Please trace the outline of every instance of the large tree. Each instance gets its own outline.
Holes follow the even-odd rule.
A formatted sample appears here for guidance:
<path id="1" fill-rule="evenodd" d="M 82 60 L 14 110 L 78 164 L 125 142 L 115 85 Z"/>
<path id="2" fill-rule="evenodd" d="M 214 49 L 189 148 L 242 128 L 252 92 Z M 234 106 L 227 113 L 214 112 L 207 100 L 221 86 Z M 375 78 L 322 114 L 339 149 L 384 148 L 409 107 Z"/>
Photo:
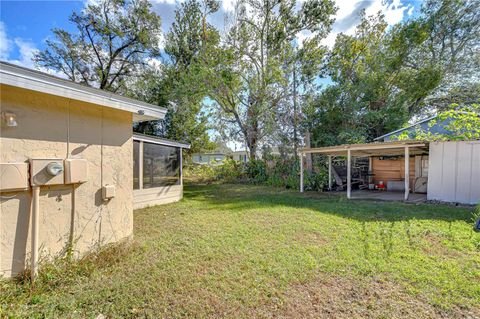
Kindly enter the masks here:
<path id="1" fill-rule="evenodd" d="M 167 108 L 168 110 L 165 120 L 137 125 L 134 130 L 141 132 L 160 135 L 173 139 L 189 142 L 191 146 L 190 153 L 215 147 L 209 140 L 208 132 L 209 126 L 204 99 L 207 94 L 207 89 L 204 85 L 205 70 L 209 67 L 207 63 L 207 55 L 210 49 L 218 44 L 219 38 L 218 31 L 207 22 L 207 17 L 218 10 L 218 2 L 211 0 L 200 1 L 194 0 L 189 0 L 178 5 L 175 11 L 175 19 L 166 36 L 165 51 L 165 57 L 160 72 L 152 72 L 137 82 L 136 89 L 137 96 L 151 103 L 157 104 Z"/>
<path id="2" fill-rule="evenodd" d="M 160 19 L 158 15 L 151 11 L 151 4 L 146 0 L 103 0 L 98 2 L 88 4 L 84 10 L 72 13 L 70 20 L 77 28 L 77 33 L 71 33 L 62 29 L 53 29 L 54 38 L 46 41 L 48 47 L 35 55 L 34 60 L 38 65 L 61 73 L 71 80 L 90 86 L 115 92 L 123 88 L 126 80 L 144 66 L 149 58 L 158 55 L 160 32 Z"/>
<path id="3" fill-rule="evenodd" d="M 314 130 L 314 139 L 316 145 L 326 145 L 339 142 L 350 143 L 369 141 L 378 136 L 401 127 L 413 117 L 420 116 L 434 108 L 428 101 L 435 101 L 431 98 L 445 90 L 453 93 L 452 89 L 464 80 L 469 84 L 479 78 L 477 69 L 467 67 L 479 59 L 479 45 L 478 45 L 480 22 L 475 16 L 479 9 L 479 1 L 449 1 L 429 0 L 424 5 L 420 16 L 389 28 L 381 15 L 370 17 L 364 16 L 354 35 L 338 35 L 327 66 L 333 82 L 310 106 L 308 123 Z M 475 93 L 474 85 L 462 85 L 470 95 Z"/>
<path id="4" fill-rule="evenodd" d="M 327 35 L 333 22 L 334 5 L 332 0 L 307 0 L 298 9 L 295 0 L 244 0 L 239 2 L 227 33 L 223 40 L 221 49 L 212 52 L 206 81 L 210 91 L 210 97 L 216 102 L 221 127 L 228 129 L 231 137 L 241 141 L 247 146 L 252 160 L 256 157 L 259 144 L 268 137 L 272 137 L 277 127 L 278 113 L 281 103 L 291 96 L 292 90 L 286 89 L 292 70 L 287 61 L 296 62 L 292 57 L 295 40 L 303 32 L 312 32 L 312 37 L 304 42 L 304 47 L 318 48 L 319 40 Z"/>

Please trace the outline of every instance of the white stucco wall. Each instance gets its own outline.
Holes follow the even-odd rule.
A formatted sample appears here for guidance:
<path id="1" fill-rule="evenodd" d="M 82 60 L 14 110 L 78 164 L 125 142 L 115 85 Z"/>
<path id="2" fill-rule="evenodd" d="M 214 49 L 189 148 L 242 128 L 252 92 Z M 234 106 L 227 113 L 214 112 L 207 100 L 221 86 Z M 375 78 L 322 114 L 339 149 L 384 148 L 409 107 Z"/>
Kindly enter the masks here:
<path id="1" fill-rule="evenodd" d="M 475 204 L 480 202 L 480 141 L 463 141 L 459 142 L 430 142 L 428 190 L 427 196 L 428 200 L 436 200 L 448 202 L 455 202 L 467 204 Z"/>
<path id="2" fill-rule="evenodd" d="M 27 162 L 29 158 L 82 158 L 88 161 L 89 176 L 87 182 L 76 187 L 75 192 L 75 201 L 72 200 L 73 185 L 46 186 L 41 188 L 40 209 L 39 244 L 41 258 L 62 255 L 72 241 L 74 253 L 78 256 L 100 245 L 117 241 L 132 235 L 133 227 L 133 210 L 132 185 L 133 181 L 132 154 L 132 113 L 50 95 L 2 85 L 1 90 L 1 109 L 16 113 L 18 127 L 1 127 L 0 150 L 0 162 Z M 30 214 L 31 190 L 20 192 L 1 192 L 0 217 L 0 275 L 9 276 L 20 272 L 26 267 L 30 252 Z M 101 186 L 108 184 L 116 185 L 116 197 L 107 202 L 102 201 Z"/>

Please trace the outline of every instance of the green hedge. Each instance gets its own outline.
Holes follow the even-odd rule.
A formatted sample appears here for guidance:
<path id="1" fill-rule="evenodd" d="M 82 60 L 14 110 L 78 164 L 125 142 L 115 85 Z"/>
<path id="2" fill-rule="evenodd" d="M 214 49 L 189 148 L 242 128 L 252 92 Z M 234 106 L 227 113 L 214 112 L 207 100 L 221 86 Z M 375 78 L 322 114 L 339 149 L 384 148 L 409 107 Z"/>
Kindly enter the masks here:
<path id="1" fill-rule="evenodd" d="M 221 165 L 202 165 L 188 164 L 184 170 L 184 177 L 194 182 L 207 183 L 217 182 L 232 183 L 248 183 L 295 189 L 299 189 L 299 177 L 300 167 L 298 158 L 287 158 L 275 157 L 268 160 L 252 160 L 245 164 L 229 159 L 225 160 Z M 314 172 L 304 172 L 304 184 L 305 190 L 313 190 L 317 191 L 325 189 L 328 184 L 328 174 L 325 167 L 321 166 L 315 168 Z"/>

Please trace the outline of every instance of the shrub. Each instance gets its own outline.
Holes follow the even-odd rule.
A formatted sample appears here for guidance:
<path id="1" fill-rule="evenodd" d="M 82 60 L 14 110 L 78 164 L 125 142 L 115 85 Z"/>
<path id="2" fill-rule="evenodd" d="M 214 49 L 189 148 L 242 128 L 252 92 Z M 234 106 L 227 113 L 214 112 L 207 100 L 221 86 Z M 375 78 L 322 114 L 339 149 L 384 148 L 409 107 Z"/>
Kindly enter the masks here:
<path id="1" fill-rule="evenodd" d="M 232 159 L 227 159 L 220 165 L 214 167 L 215 175 L 215 180 L 221 180 L 225 182 L 231 183 L 236 181 L 242 177 L 244 169 L 243 164 Z"/>
<path id="2" fill-rule="evenodd" d="M 299 175 L 300 166 L 298 157 L 272 157 L 267 160 L 252 160 L 245 164 L 231 159 L 226 159 L 219 165 L 212 166 L 208 165 L 187 165 L 184 170 L 184 176 L 194 182 L 203 183 L 221 182 L 228 183 L 234 183 L 243 182 L 257 184 L 263 184 L 276 187 L 282 187 L 290 189 L 299 189 L 300 178 Z M 313 172 L 305 172 L 304 179 L 304 184 L 305 190 L 322 191 L 328 184 L 328 173 L 324 166 L 320 166 Z"/>
<path id="3" fill-rule="evenodd" d="M 264 183 L 267 179 L 267 173 L 266 164 L 264 161 L 260 160 L 251 160 L 247 163 L 246 168 L 246 177 L 255 183 Z"/>
<path id="4" fill-rule="evenodd" d="M 320 191 L 325 189 L 328 185 L 328 172 L 326 168 L 325 167 L 321 167 L 317 172 L 305 172 L 305 179 L 304 184 L 305 190 L 309 190 Z"/>
<path id="5" fill-rule="evenodd" d="M 190 164 L 185 166 L 183 173 L 184 173 L 184 177 L 198 183 L 211 183 L 216 181 L 232 183 L 243 177 L 244 167 L 242 163 L 235 161 L 231 159 L 225 159 L 221 164 L 212 166 L 210 165 L 206 165 Z"/>
<path id="6" fill-rule="evenodd" d="M 209 183 L 214 181 L 216 177 L 216 174 L 214 170 L 214 167 L 207 165 L 203 165 L 189 164 L 184 167 L 183 174 L 186 179 L 189 179 L 195 182 L 202 183 Z"/>

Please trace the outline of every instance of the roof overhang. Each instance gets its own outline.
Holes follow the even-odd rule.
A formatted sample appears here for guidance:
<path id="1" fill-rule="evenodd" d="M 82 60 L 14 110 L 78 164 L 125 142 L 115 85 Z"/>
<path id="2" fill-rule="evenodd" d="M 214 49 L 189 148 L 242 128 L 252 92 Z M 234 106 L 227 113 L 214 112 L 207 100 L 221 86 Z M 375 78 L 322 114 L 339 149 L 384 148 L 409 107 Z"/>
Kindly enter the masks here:
<path id="1" fill-rule="evenodd" d="M 99 105 L 133 113 L 133 121 L 137 122 L 164 119 L 167 109 L 150 104 L 121 96 L 107 91 L 89 87 L 64 79 L 41 72 L 22 67 L 1 61 L 0 64 L 0 83 L 3 84 L 39 92 L 76 100 Z"/>
<path id="2" fill-rule="evenodd" d="M 158 137 L 154 136 L 145 135 L 145 134 L 134 133 L 133 136 L 133 140 L 141 141 L 156 144 L 170 146 L 177 147 L 185 149 L 190 149 L 190 144 L 175 141 Z"/>
<path id="3" fill-rule="evenodd" d="M 421 155 L 429 153 L 429 143 L 424 141 L 415 141 L 409 140 L 407 141 L 398 141 L 378 143 L 358 144 L 346 144 L 337 146 L 333 146 L 317 148 L 303 148 L 299 150 L 299 154 L 320 154 L 338 156 L 346 156 L 349 149 L 352 156 L 390 156 L 405 155 L 405 148 L 408 147 L 410 155 Z"/>

